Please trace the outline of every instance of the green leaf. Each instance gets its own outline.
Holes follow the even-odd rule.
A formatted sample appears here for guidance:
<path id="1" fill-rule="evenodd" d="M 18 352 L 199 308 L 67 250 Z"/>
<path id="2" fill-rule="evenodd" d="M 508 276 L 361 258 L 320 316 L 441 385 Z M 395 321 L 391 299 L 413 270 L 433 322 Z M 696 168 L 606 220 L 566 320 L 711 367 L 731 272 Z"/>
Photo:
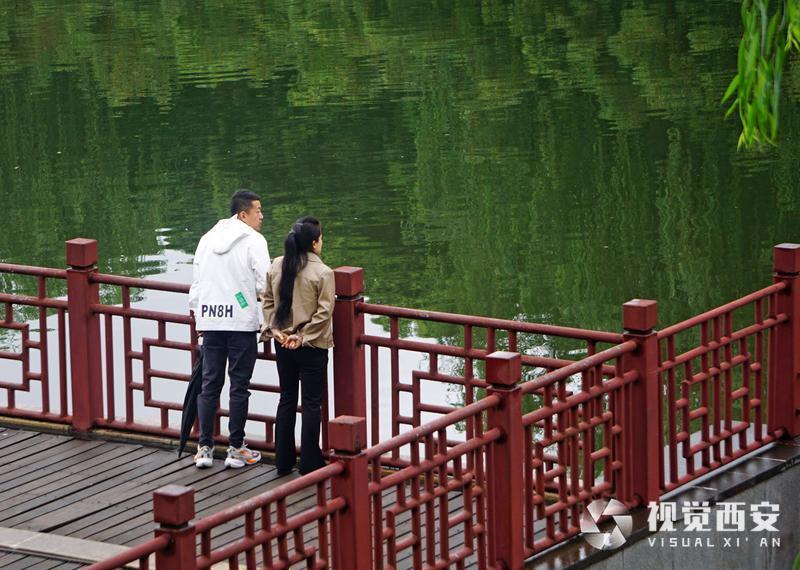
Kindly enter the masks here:
<path id="1" fill-rule="evenodd" d="M 739 45 L 737 61 L 737 68 L 740 75 L 744 71 L 745 67 L 746 42 L 743 38 Z"/>
<path id="2" fill-rule="evenodd" d="M 730 83 L 723 97 L 721 102 L 723 103 L 735 92 L 739 85 L 740 81 L 740 76 L 741 75 L 737 74 Z"/>
<path id="3" fill-rule="evenodd" d="M 777 11 L 770 20 L 767 31 L 765 45 L 766 54 L 769 54 L 774 46 L 774 42 L 773 42 L 778 25 L 781 14 Z"/>

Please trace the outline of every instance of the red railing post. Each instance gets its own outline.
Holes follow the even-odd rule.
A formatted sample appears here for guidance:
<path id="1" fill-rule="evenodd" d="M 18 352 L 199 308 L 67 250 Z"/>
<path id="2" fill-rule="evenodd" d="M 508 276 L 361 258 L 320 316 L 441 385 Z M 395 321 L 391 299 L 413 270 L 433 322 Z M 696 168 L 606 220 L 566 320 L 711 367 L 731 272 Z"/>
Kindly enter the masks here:
<path id="1" fill-rule="evenodd" d="M 783 282 L 787 285 L 785 289 L 777 293 L 775 310 L 776 314 L 786 313 L 788 320 L 776 326 L 771 336 L 770 351 L 770 359 L 768 365 L 768 430 L 770 434 L 783 427 L 787 435 L 792 437 L 800 435 L 800 244 L 783 243 L 774 247 L 774 282 Z M 756 399 L 762 395 L 755 395 Z"/>
<path id="2" fill-rule="evenodd" d="M 521 356 L 517 353 L 499 351 L 488 355 L 486 361 L 486 379 L 491 385 L 488 394 L 500 396 L 501 402 L 497 407 L 488 410 L 488 429 L 500 428 L 502 436 L 494 442 L 487 467 L 487 479 L 490 505 L 488 530 L 489 540 L 493 542 L 496 567 L 506 569 L 523 568 L 524 558 L 523 527 L 524 465 L 524 431 L 522 421 L 522 394 L 518 383 L 521 377 Z"/>
<path id="3" fill-rule="evenodd" d="M 347 415 L 361 417 L 367 416 L 366 399 L 365 352 L 357 340 L 364 332 L 364 315 L 356 310 L 357 303 L 363 301 L 364 281 L 364 272 L 362 268 L 354 267 L 340 267 L 335 270 L 336 299 L 333 318 L 334 349 L 333 354 L 334 376 L 334 416 Z"/>
<path id="4" fill-rule="evenodd" d="M 348 505 L 338 514 L 338 524 L 332 524 L 333 568 L 337 569 L 368 570 L 372 568 L 371 533 L 379 531 L 370 528 L 370 505 L 367 454 L 363 451 L 366 444 L 366 422 L 365 417 L 339 416 L 329 422 L 329 441 L 332 449 L 331 460 L 343 462 L 345 470 L 331 480 L 331 497 L 343 497 Z"/>
<path id="5" fill-rule="evenodd" d="M 99 317 L 91 309 L 91 304 L 99 302 L 99 286 L 91 281 L 91 275 L 97 272 L 97 241 L 92 239 L 76 238 L 66 242 L 67 280 L 71 385 L 72 399 L 72 425 L 76 431 L 85 432 L 91 429 L 98 418 L 102 417 L 102 381 L 100 331 Z"/>
<path id="6" fill-rule="evenodd" d="M 157 570 L 196 570 L 196 535 L 194 525 L 190 524 L 195 514 L 194 489 L 178 485 L 170 484 L 159 489 L 153 493 L 153 507 L 154 519 L 158 526 L 155 531 L 156 538 L 167 533 L 171 539 L 170 545 L 165 549 L 156 553 L 155 565 Z"/>
<path id="7" fill-rule="evenodd" d="M 631 402 L 624 404 L 626 410 L 623 428 L 625 447 L 622 451 L 624 476 L 621 490 L 617 491 L 619 498 L 628 503 L 646 504 L 651 501 L 655 501 L 660 497 L 661 463 L 663 459 L 663 446 L 661 441 L 660 410 L 662 403 L 659 391 L 659 362 L 657 334 L 654 330 L 657 322 L 657 301 L 635 299 L 623 304 L 623 324 L 625 341 L 634 340 L 638 345 L 635 351 L 623 356 L 623 371 L 637 370 L 639 376 L 630 389 Z"/>

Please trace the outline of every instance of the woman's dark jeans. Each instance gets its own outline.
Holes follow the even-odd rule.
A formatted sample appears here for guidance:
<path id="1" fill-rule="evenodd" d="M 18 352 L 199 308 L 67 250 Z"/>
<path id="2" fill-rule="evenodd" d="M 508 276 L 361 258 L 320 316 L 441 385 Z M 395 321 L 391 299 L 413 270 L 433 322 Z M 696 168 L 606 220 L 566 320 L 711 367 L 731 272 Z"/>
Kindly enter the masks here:
<path id="1" fill-rule="evenodd" d="M 307 346 L 292 350 L 282 348 L 279 343 L 275 342 L 279 378 L 281 391 L 276 417 L 275 439 L 276 443 L 276 465 L 279 472 L 287 473 L 295 466 L 296 460 L 295 427 L 297 412 L 298 388 L 302 383 L 302 416 L 300 461 L 298 468 L 301 473 L 308 473 L 325 465 L 319 444 L 321 421 L 321 404 L 325 388 L 328 354 L 327 350 Z"/>

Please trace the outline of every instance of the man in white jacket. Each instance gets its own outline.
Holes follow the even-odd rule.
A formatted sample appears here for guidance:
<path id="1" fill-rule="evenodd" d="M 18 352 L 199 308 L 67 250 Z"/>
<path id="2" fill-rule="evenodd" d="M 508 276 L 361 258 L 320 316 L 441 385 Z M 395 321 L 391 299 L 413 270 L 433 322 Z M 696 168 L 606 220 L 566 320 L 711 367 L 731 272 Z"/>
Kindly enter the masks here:
<path id="1" fill-rule="evenodd" d="M 232 196 L 230 208 L 232 217 L 220 221 L 201 238 L 196 250 L 193 265 L 193 281 L 189 295 L 189 306 L 195 316 L 196 328 L 203 336 L 203 373 L 202 390 L 198 400 L 198 413 L 200 436 L 195 462 L 197 467 L 210 467 L 213 462 L 213 428 L 225 375 L 226 360 L 230 379 L 229 436 L 230 445 L 225 462 L 226 467 L 240 468 L 260 461 L 260 453 L 247 448 L 244 442 L 244 429 L 248 411 L 249 385 L 257 355 L 257 332 L 259 328 L 260 304 L 256 296 L 263 290 L 270 261 L 267 242 L 260 233 L 263 217 L 259 195 L 247 190 L 239 190 Z"/>

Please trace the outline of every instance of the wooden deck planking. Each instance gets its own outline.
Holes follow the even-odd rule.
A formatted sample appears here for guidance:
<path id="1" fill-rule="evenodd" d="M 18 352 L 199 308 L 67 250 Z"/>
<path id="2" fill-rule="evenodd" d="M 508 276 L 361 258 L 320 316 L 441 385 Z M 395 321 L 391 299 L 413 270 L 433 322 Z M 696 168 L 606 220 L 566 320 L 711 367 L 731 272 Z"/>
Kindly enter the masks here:
<path id="1" fill-rule="evenodd" d="M 46 475 L 49 471 L 41 469 L 55 462 L 61 463 L 63 471 L 68 471 L 72 468 L 80 470 L 81 466 L 88 457 L 114 452 L 116 450 L 108 448 L 101 442 L 71 442 L 57 448 L 53 453 L 43 453 L 29 459 L 27 463 L 28 472 L 21 474 L 18 467 L 11 465 L 5 467 L 11 470 L 9 474 L 0 469 L 0 482 L 7 480 L 10 473 L 16 482 L 25 481 L 33 481 Z M 80 445 L 83 443 L 88 443 L 88 445 Z"/>
<path id="2" fill-rule="evenodd" d="M 64 570 L 74 570 L 85 566 L 84 564 L 26 554 L 10 553 L 0 550 L 0 567 L 4 570 L 49 570 L 53 569 Z"/>
<path id="3" fill-rule="evenodd" d="M 189 473 L 171 482 L 189 486 L 195 489 L 196 512 L 195 519 L 217 512 L 223 508 L 240 502 L 245 499 L 262 493 L 267 490 L 265 471 L 275 471 L 271 469 L 248 468 L 235 471 L 221 471 L 213 475 L 212 482 L 205 481 L 212 478 L 212 474 L 205 470 L 198 470 L 191 466 Z M 86 535 L 90 540 L 104 541 L 120 544 L 134 544 L 152 537 L 153 520 L 151 511 L 149 507 L 146 512 L 126 521 L 126 529 L 108 528 Z M 197 474 L 204 476 L 202 480 L 195 480 L 190 476 Z M 236 485 L 236 491 L 231 492 L 230 484 Z"/>
<path id="4" fill-rule="evenodd" d="M 37 457 L 41 454 L 47 454 L 53 449 L 58 450 L 58 447 L 70 441 L 70 438 L 66 438 L 61 436 L 50 436 L 40 433 L 38 437 L 23 440 L 13 443 L 2 450 L 4 457 L 3 465 L 12 468 L 13 464 L 17 462 L 27 462 L 33 457 Z"/>
<path id="5" fill-rule="evenodd" d="M 104 530 L 130 519 L 133 524 L 140 523 L 135 526 L 147 526 L 148 529 L 152 527 L 152 502 L 150 494 L 140 494 L 118 504 L 118 512 L 101 511 L 63 526 L 58 531 L 81 538 L 91 538 Z M 237 485 L 243 475 L 254 473 L 247 470 L 212 472 L 196 470 L 197 474 L 204 474 L 205 478 L 201 478 L 190 484 L 196 491 L 204 489 L 217 481 Z M 185 484 L 189 483 L 189 479 L 180 479 L 174 481 Z M 134 522 L 130 516 L 131 513 L 141 518 Z"/>
<path id="6" fill-rule="evenodd" d="M 0 449 L 4 449 L 8 446 L 13 444 L 18 441 L 35 437 L 40 434 L 36 432 L 4 429 L 0 434 Z"/>
<path id="7" fill-rule="evenodd" d="M 159 469 L 158 466 L 161 458 L 156 454 L 150 454 L 135 461 L 133 465 L 124 465 L 127 470 L 93 485 L 94 489 L 89 489 L 85 492 L 75 493 L 56 502 L 55 506 L 47 514 L 28 521 L 22 528 L 44 532 L 52 532 L 76 518 L 90 515 L 108 508 L 114 508 L 120 503 L 130 498 L 144 494 L 148 495 L 164 483 L 158 478 L 174 470 L 174 465 Z"/>
<path id="8" fill-rule="evenodd" d="M 0 450 L 11 451 L 0 455 L 0 525 L 126 545 L 134 545 L 153 537 L 152 491 L 170 482 L 194 487 L 196 493 L 197 518 L 217 512 L 283 483 L 286 479 L 278 477 L 274 467 L 264 464 L 239 470 L 223 469 L 221 460 L 211 469 L 199 470 L 194 467 L 190 454 L 179 460 L 174 452 L 128 444 L 80 440 L 71 437 L 6 429 L 0 432 Z M 238 538 L 240 532 L 232 528 L 231 540 Z M 238 527 L 238 520 L 231 527 Z"/>
<path id="9" fill-rule="evenodd" d="M 60 450 L 51 454 L 43 453 L 29 459 L 23 469 L 20 465 L 11 464 L 0 467 L 0 484 L 12 481 L 18 484 L 39 480 L 43 477 L 60 473 L 73 473 L 82 471 L 87 459 L 94 456 L 110 453 L 117 451 L 117 456 L 122 451 L 107 447 L 101 444 L 85 446 L 81 445 L 82 442 L 72 442 L 56 448 Z M 60 464 L 60 471 L 53 471 L 51 466 L 57 463 Z M 92 444 L 100 442 L 85 442 Z"/>
<path id="10" fill-rule="evenodd" d="M 146 455 L 140 455 L 136 458 L 135 463 L 125 463 L 130 460 L 130 454 L 126 454 L 126 457 L 117 457 L 113 462 L 109 461 L 103 463 L 105 471 L 89 476 L 84 472 L 70 473 L 64 473 L 63 482 L 52 474 L 26 484 L 28 491 L 24 494 L 32 500 L 28 507 L 39 506 L 42 511 L 48 511 L 60 506 L 59 500 L 65 504 L 80 500 L 93 491 L 99 494 L 103 488 L 113 485 L 113 481 L 121 479 L 127 472 L 121 469 L 129 469 L 136 465 L 146 465 L 145 461 Z M 0 507 L 0 519 L 7 515 Z M 91 489 L 92 485 L 97 485 L 97 489 Z M 121 468 L 115 472 L 114 467 Z M 112 478 L 111 474 L 116 474 Z"/>
<path id="11" fill-rule="evenodd" d="M 224 469 L 220 460 L 211 469 L 197 470 L 188 454 L 179 460 L 174 452 L 131 444 L 91 441 L 62 436 L 8 429 L 0 433 L 0 525 L 131 546 L 153 537 L 152 491 L 166 484 L 175 483 L 193 487 L 196 493 L 196 519 L 219 511 L 292 479 L 278 476 L 273 466 L 264 464 L 239 470 Z M 242 538 L 242 517 L 212 531 L 215 545 L 220 545 Z M 293 495 L 287 503 L 290 515 L 315 505 L 317 488 L 312 487 L 306 493 Z M 464 541 L 463 523 L 448 530 L 449 549 L 460 548 Z M 397 517 L 397 535 L 400 540 L 411 532 L 410 511 Z M 451 518 L 462 508 L 460 493 L 451 493 L 447 507 Z M 317 524 L 309 524 L 304 527 L 303 540 L 307 546 L 316 540 Z M 434 543 L 438 554 L 439 534 L 439 500 L 432 502 L 436 530 Z M 412 548 L 398 552 L 398 567 L 410 567 Z M 383 509 L 388 509 L 396 500 L 394 488 L 383 492 Z M 478 562 L 475 552 L 464 564 L 468 568 Z M 421 520 L 425 531 L 425 506 L 421 510 Z M 423 538 L 422 548 L 424 561 L 427 545 Z M 290 536 L 288 540 L 291 549 L 294 540 Z M 30 449 L 36 450 L 31 461 Z M 259 560 L 262 550 L 259 546 L 257 550 Z M 2 450 L 11 450 L 11 454 L 5 455 Z"/>
<path id="12" fill-rule="evenodd" d="M 76 509 L 85 510 L 89 505 L 88 501 L 111 489 L 115 491 L 120 483 L 126 480 L 126 476 L 129 472 L 143 467 L 149 469 L 156 465 L 147 462 L 156 450 L 135 449 L 125 456 L 119 457 L 112 462 L 105 462 L 99 465 L 91 465 L 101 470 L 67 486 L 60 486 L 58 482 L 52 483 L 34 493 L 23 493 L 7 509 L 5 505 L 0 506 L 0 525 L 35 530 L 46 530 L 54 525 L 48 524 L 42 526 L 33 522 L 29 525 L 23 524 L 39 517 L 51 514 L 56 510 L 74 505 Z"/>
<path id="13" fill-rule="evenodd" d="M 23 473 L 16 471 L 17 475 L 13 480 L 15 487 L 5 492 L 0 492 L 0 502 L 16 494 L 24 492 L 35 494 L 48 485 L 54 482 L 59 482 L 63 486 L 82 480 L 86 477 L 85 470 L 85 462 L 95 458 L 99 461 L 106 462 L 127 453 L 127 450 L 115 448 L 106 448 L 102 446 L 90 448 L 83 452 L 79 451 L 61 462 L 61 471 L 51 472 L 46 469 L 46 460 L 29 465 L 30 471 Z M 4 482 L 0 481 L 0 488 L 4 487 Z"/>

